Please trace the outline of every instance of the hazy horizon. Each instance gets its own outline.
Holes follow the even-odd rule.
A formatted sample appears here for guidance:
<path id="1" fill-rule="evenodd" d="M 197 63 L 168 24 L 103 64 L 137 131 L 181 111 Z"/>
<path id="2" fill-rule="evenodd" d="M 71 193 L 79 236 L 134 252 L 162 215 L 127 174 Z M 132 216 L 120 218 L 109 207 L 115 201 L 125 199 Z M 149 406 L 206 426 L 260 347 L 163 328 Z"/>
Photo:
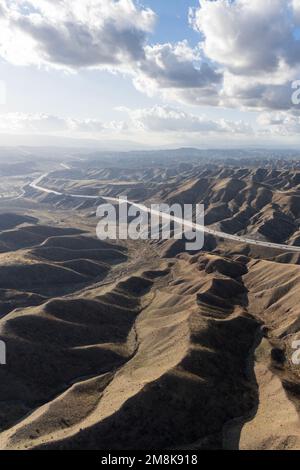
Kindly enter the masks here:
<path id="1" fill-rule="evenodd" d="M 40 145 L 49 142 L 64 146 L 69 142 L 83 140 L 88 147 L 96 144 L 119 150 L 124 142 L 125 150 L 140 147 L 160 148 L 189 147 L 244 147 L 253 146 L 297 146 L 300 123 L 299 106 L 292 103 L 292 83 L 300 78 L 299 47 L 299 4 L 297 0 L 239 1 L 232 2 L 221 0 L 215 2 L 192 0 L 169 1 L 146 0 L 142 3 L 132 0 L 95 0 L 77 1 L 63 0 L 59 10 L 49 0 L 0 0 L 0 145 Z M 273 25 L 272 29 L 267 29 L 270 21 Z"/>

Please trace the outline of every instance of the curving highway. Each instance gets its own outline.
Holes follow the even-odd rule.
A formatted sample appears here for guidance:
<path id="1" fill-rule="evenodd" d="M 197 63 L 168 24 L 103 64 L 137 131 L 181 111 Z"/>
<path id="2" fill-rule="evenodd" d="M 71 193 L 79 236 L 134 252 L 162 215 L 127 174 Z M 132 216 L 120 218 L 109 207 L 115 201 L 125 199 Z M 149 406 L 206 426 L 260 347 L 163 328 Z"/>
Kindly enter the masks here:
<path id="1" fill-rule="evenodd" d="M 120 198 L 104 197 L 64 193 L 49 189 L 41 186 L 42 180 L 50 174 L 46 173 L 34 180 L 30 185 L 30 187 L 38 191 L 59 196 L 65 196 L 82 199 L 95 199 L 93 200 L 102 199 L 115 203 L 127 203 L 142 211 L 158 216 L 169 221 L 173 221 L 180 224 L 184 224 L 185 228 L 190 228 L 193 230 L 199 231 L 210 234 L 216 237 L 250 245 L 281 250 L 289 252 L 295 252 L 300 253 L 300 247 L 282 244 L 278 244 L 234 235 L 211 229 L 202 225 L 197 224 L 154 209 L 146 206 L 126 199 Z"/>

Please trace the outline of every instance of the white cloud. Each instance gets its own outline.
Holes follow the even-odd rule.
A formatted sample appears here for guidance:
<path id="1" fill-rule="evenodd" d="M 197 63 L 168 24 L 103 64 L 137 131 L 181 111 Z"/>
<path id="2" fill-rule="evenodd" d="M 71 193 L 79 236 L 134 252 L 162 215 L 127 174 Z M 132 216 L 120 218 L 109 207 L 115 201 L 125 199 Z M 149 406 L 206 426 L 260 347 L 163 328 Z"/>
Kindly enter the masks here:
<path id="1" fill-rule="evenodd" d="M 31 64 L 76 69 L 83 67 L 127 66 L 131 63 L 144 59 L 145 34 L 153 29 L 156 16 L 152 10 L 144 8 L 137 8 L 132 0 L 58 0 L 54 2 L 50 0 L 0 0 L 0 55 L 9 61 L 15 64 L 27 65 Z"/>
<path id="2" fill-rule="evenodd" d="M 251 134 L 252 130 L 250 125 L 241 121 L 229 121 L 224 119 L 212 120 L 204 116 L 199 116 L 168 106 L 155 106 L 150 108 L 132 110 L 127 109 L 133 127 L 143 130 L 147 132 L 194 133 L 209 134 L 213 133 L 217 134 L 232 133 Z"/>
<path id="3" fill-rule="evenodd" d="M 166 99 L 196 105 L 207 105 L 257 110 L 288 110 L 292 108 L 291 93 L 291 82 L 300 77 L 300 41 L 295 38 L 295 24 L 300 16 L 300 0 L 214 0 L 201 0 L 199 8 L 191 9 L 189 17 L 191 24 L 199 34 L 199 46 L 192 49 L 185 40 L 175 44 L 160 44 L 145 47 L 145 59 L 135 68 L 134 83 L 138 89 L 151 95 L 159 94 Z"/>
<path id="4" fill-rule="evenodd" d="M 151 96 L 158 95 L 168 100 L 196 105 L 207 105 L 257 110 L 288 110 L 292 109 L 291 94 L 291 81 L 300 78 L 300 41 L 295 38 L 295 25 L 300 25 L 300 0 L 201 0 L 198 7 L 190 10 L 190 22 L 199 35 L 199 45 L 191 48 L 186 40 L 175 43 L 149 45 L 147 35 L 153 30 L 156 16 L 153 11 L 132 0 L 8 0 L 0 0 L 0 56 L 14 64 L 31 65 L 77 70 L 84 68 L 102 68 L 129 73 L 137 89 Z"/>
<path id="5" fill-rule="evenodd" d="M 159 145 L 163 142 L 169 145 L 199 145 L 199 143 L 206 145 L 213 145 L 219 142 L 226 142 L 230 143 L 239 141 L 250 142 L 254 139 L 258 142 L 262 139 L 273 139 L 277 137 L 291 139 L 296 139 L 300 131 L 300 112 L 288 113 L 282 111 L 276 112 L 265 112 L 260 114 L 257 120 L 257 124 L 253 126 L 245 120 L 213 119 L 206 116 L 193 114 L 174 107 L 157 105 L 150 108 L 133 109 L 125 108 L 118 108 L 122 112 L 127 114 L 126 120 L 104 122 L 97 119 L 77 119 L 45 114 L 6 113 L 0 115 L 0 134 L 21 135 L 49 135 L 82 138 L 91 138 L 100 140 L 106 138 L 117 140 L 127 138 Z"/>
<path id="6" fill-rule="evenodd" d="M 295 53 L 300 51 L 293 37 L 293 24 L 291 19 L 290 0 L 236 0 L 232 2 L 225 0 L 214 1 L 202 0 L 200 9 L 196 10 L 192 19 L 195 29 L 204 35 L 203 49 L 206 56 L 224 66 L 229 71 L 235 74 L 247 75 L 265 74 L 276 71 L 281 60 L 287 63 L 299 63 L 300 59 L 299 54 Z"/>
<path id="7" fill-rule="evenodd" d="M 156 16 L 153 11 L 136 4 L 131 0 L 59 0 L 55 2 L 48 0 L 0 0 L 0 55 L 9 62 L 18 65 L 32 65 L 75 70 L 83 68 L 106 68 L 116 71 L 124 71 L 132 75 L 135 86 L 141 91 L 150 94 L 160 93 L 165 97 L 175 98 L 185 101 L 217 104 L 219 87 L 223 76 L 209 63 L 202 59 L 199 48 L 191 48 L 185 40 L 174 44 L 169 43 L 153 45 L 146 45 L 147 34 L 154 28 Z"/>
<path id="8" fill-rule="evenodd" d="M 218 92 L 219 87 L 222 80 L 222 74 L 218 73 L 213 66 L 203 61 L 198 48 L 190 48 L 186 40 L 173 44 L 168 43 L 145 47 L 145 60 L 140 63 L 135 75 L 134 83 L 139 90 L 144 91 L 146 90 L 148 94 L 153 94 L 159 91 L 168 96 L 175 92 L 184 94 L 186 90 L 201 90 L 208 97 L 211 95 L 215 96 Z"/>
<path id="9" fill-rule="evenodd" d="M 278 110 L 289 110 L 292 106 L 292 94 L 291 81 L 287 80 L 278 79 L 274 76 L 266 80 L 258 76 L 252 77 L 232 74 L 226 71 L 224 74 L 224 78 L 223 87 L 220 93 L 220 104 L 224 106 L 257 110 L 271 109 Z M 286 70 L 282 73 L 286 74 Z"/>
<path id="10" fill-rule="evenodd" d="M 268 112 L 260 114 L 257 120 L 260 127 L 260 131 L 266 133 L 283 136 L 292 136 L 299 135 L 300 129 L 300 115 L 296 113 L 286 113 L 284 112 L 270 113 Z"/>
<path id="11" fill-rule="evenodd" d="M 295 23 L 296 21 L 297 26 L 300 26 L 300 0 L 293 0 L 293 6 L 295 18 Z"/>
<path id="12" fill-rule="evenodd" d="M 102 133 L 116 133 L 121 132 L 127 129 L 127 124 L 124 122 L 114 122 L 114 121 L 105 123 L 96 119 L 81 119 L 65 118 L 42 113 L 31 114 L 21 113 L 7 113 L 0 115 L 0 132 L 7 133 L 31 133 L 35 134 L 50 133 L 54 133 L 89 134 L 87 133 L 96 135 Z"/>
<path id="13" fill-rule="evenodd" d="M 291 81 L 300 76 L 300 42 L 295 39 L 295 12 L 299 10 L 299 0 L 286 0 L 237 0 L 233 2 L 228 0 L 219 0 L 215 1 L 201 0 L 200 7 L 190 11 L 190 20 L 193 26 L 202 36 L 202 49 L 206 58 L 218 64 L 224 73 L 224 85 L 220 93 L 220 105 L 235 106 L 250 108 L 270 109 L 288 109 L 292 107 L 291 98 Z"/>
<path id="14" fill-rule="evenodd" d="M 64 131 L 68 129 L 68 125 L 67 120 L 59 117 L 45 114 L 36 114 L 14 113 L 9 113 L 0 115 L 0 132 L 21 132 L 25 131 L 34 132 L 59 132 Z"/>
<path id="15" fill-rule="evenodd" d="M 81 136 L 87 135 L 95 137 L 104 135 L 109 135 L 114 136 L 131 134 L 137 136 L 142 132 L 147 134 L 156 133 L 161 135 L 166 134 L 180 134 L 184 135 L 195 134 L 208 135 L 212 134 L 216 135 L 233 134 L 250 134 L 253 132 L 250 125 L 242 121 L 231 121 L 223 119 L 213 120 L 203 116 L 199 116 L 174 108 L 167 106 L 155 106 L 151 108 L 139 109 L 133 109 L 123 108 L 119 110 L 127 113 L 128 119 L 124 121 L 115 121 L 105 122 L 95 119 L 81 119 L 67 118 L 46 114 L 9 113 L 0 115 L 0 133 L 21 134 L 27 133 L 34 134 L 49 134 Z"/>

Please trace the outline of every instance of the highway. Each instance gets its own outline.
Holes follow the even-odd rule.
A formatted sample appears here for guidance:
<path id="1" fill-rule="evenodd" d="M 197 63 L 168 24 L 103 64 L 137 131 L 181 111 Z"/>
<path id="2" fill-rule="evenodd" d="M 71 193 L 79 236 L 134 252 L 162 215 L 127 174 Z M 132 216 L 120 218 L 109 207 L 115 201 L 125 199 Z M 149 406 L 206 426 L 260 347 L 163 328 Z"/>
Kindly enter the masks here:
<path id="1" fill-rule="evenodd" d="M 154 209 L 146 206 L 126 199 L 118 198 L 112 198 L 100 196 L 94 196 L 74 194 L 64 193 L 49 189 L 41 185 L 42 181 L 50 174 L 46 173 L 34 180 L 30 185 L 30 187 L 38 191 L 59 196 L 64 196 L 82 199 L 103 199 L 108 202 L 117 203 L 127 203 L 140 210 L 157 216 L 159 215 L 162 219 L 175 222 L 182 225 L 184 224 L 185 228 L 190 228 L 193 230 L 200 231 L 214 236 L 220 238 L 250 245 L 281 250 L 283 251 L 300 253 L 300 247 L 282 244 L 278 244 L 260 240 L 256 240 L 226 233 L 211 229 L 202 225 L 197 224 Z"/>

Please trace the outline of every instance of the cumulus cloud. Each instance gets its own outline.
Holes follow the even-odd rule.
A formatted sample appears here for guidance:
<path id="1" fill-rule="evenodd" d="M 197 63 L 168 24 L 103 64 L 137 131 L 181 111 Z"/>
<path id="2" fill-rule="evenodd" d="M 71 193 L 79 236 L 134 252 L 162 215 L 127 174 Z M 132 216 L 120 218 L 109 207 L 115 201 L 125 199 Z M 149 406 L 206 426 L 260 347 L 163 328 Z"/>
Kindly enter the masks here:
<path id="1" fill-rule="evenodd" d="M 293 0 L 293 8 L 294 12 L 295 22 L 297 26 L 300 26 L 300 0 Z"/>
<path id="2" fill-rule="evenodd" d="M 8 0 L 0 0 L 0 56 L 15 64 L 44 66 L 75 70 L 86 68 L 102 68 L 129 73 L 137 89 L 152 96 L 157 94 L 166 99 L 196 105 L 207 105 L 262 110 L 288 110 L 292 108 L 291 94 L 291 82 L 300 77 L 300 44 L 294 29 L 300 26 L 300 0 L 199 0 L 199 7 L 190 9 L 189 18 L 190 24 L 199 34 L 199 45 L 192 48 L 185 39 L 176 43 L 154 44 L 150 45 L 148 35 L 154 28 L 156 16 L 152 10 L 133 0 Z"/>
<path id="3" fill-rule="evenodd" d="M 210 134 L 213 133 L 231 133 L 252 134 L 252 129 L 250 125 L 242 121 L 229 121 L 224 119 L 212 120 L 204 116 L 198 116 L 170 106 L 155 106 L 150 108 L 132 110 L 127 109 L 133 127 L 149 132 L 192 133 Z"/>
<path id="4" fill-rule="evenodd" d="M 186 40 L 174 44 L 168 43 L 145 47 L 145 60 L 141 62 L 136 72 L 134 81 L 137 88 L 141 90 L 146 90 L 150 95 L 159 90 L 166 93 L 174 90 L 183 92 L 187 90 L 203 90 L 203 93 L 207 95 L 216 94 L 219 86 L 222 81 L 222 74 L 217 71 L 212 65 L 203 61 L 198 48 L 190 48 Z"/>
<path id="5" fill-rule="evenodd" d="M 186 139 L 192 136 L 219 136 L 240 134 L 241 135 L 249 135 L 253 133 L 252 127 L 244 121 L 231 121 L 223 119 L 214 120 L 203 116 L 199 116 L 168 106 L 155 106 L 151 108 L 137 109 L 120 108 L 119 111 L 127 112 L 127 120 L 112 121 L 106 122 L 96 119 L 75 119 L 41 113 L 30 114 L 22 113 L 12 113 L 0 114 L 0 133 L 11 134 L 28 134 L 39 135 L 46 134 L 70 136 L 99 138 L 103 136 L 115 138 L 131 135 L 137 138 L 141 135 L 147 136 L 170 136 L 175 140 L 179 137 Z"/>
<path id="6" fill-rule="evenodd" d="M 0 115 L 0 132 L 11 133 L 55 133 L 70 133 L 79 134 L 84 133 L 97 134 L 106 132 L 110 133 L 121 132 L 127 129 L 127 124 L 121 121 L 117 122 L 114 121 L 105 123 L 96 119 L 80 119 L 67 118 L 41 113 L 30 114 L 24 113 L 7 113 Z"/>
<path id="7" fill-rule="evenodd" d="M 131 63 L 143 59 L 146 33 L 152 30 L 155 20 L 155 15 L 152 10 L 141 7 L 137 8 L 132 0 L 55 0 L 1 0 L 0 7 L 0 55 L 12 63 L 26 65 L 30 64 L 54 66 L 73 69 L 84 67 L 123 66 L 127 67 Z"/>
<path id="8" fill-rule="evenodd" d="M 59 117 L 46 114 L 37 114 L 15 113 L 9 113 L 0 115 L 0 132 L 21 132 L 25 131 L 34 132 L 57 132 L 64 131 L 68 129 L 68 125 L 67 120 Z"/>
<path id="9" fill-rule="evenodd" d="M 288 80 L 281 83 L 274 79 L 268 82 L 258 77 L 250 79 L 248 76 L 234 75 L 228 72 L 224 72 L 224 78 L 223 87 L 220 94 L 220 104 L 224 106 L 241 108 L 262 110 L 266 109 L 283 110 L 288 110 L 292 108 L 292 92 L 291 81 Z"/>
<path id="10" fill-rule="evenodd" d="M 257 120 L 259 125 L 262 132 L 271 134 L 275 135 L 286 136 L 291 136 L 298 135 L 300 131 L 300 117 L 299 113 L 287 113 L 283 112 L 271 113 L 266 112 L 259 115 Z"/>
<path id="11" fill-rule="evenodd" d="M 190 9 L 189 18 L 191 25 L 199 34 L 199 45 L 192 49 L 185 40 L 176 44 L 161 44 L 145 47 L 145 59 L 140 62 L 135 74 L 134 83 L 138 89 L 152 95 L 158 93 L 165 98 L 195 105 L 208 105 L 257 110 L 290 110 L 293 106 L 291 99 L 291 82 L 300 77 L 300 43 L 295 34 L 295 28 L 300 16 L 300 0 L 214 0 L 200 0 L 198 8 Z"/>
<path id="12" fill-rule="evenodd" d="M 216 103 L 219 86 L 222 80 L 222 74 L 211 63 L 204 60 L 198 48 L 191 48 L 185 40 L 174 44 L 169 43 L 152 45 L 146 45 L 147 33 L 152 31 L 155 23 L 156 15 L 151 9 L 143 7 L 131 0 L 59 0 L 55 2 L 48 0 L 0 0 L 0 55 L 10 62 L 19 65 L 33 65 L 76 70 L 83 68 L 103 68 L 130 73 L 138 89 L 149 94 L 161 93 L 166 97 L 176 97 L 182 101 Z"/>
<path id="13" fill-rule="evenodd" d="M 220 94 L 220 105 L 239 106 L 254 108 L 288 109 L 292 107 L 291 98 L 291 81 L 298 77 L 300 73 L 300 42 L 295 39 L 295 25 L 299 11 L 300 0 L 237 0 L 233 2 L 228 0 L 219 0 L 213 1 L 201 0 L 200 7 L 190 11 L 190 21 L 196 31 L 200 32 L 202 39 L 202 51 L 206 58 L 218 64 L 224 73 L 224 84 Z"/>
<path id="14" fill-rule="evenodd" d="M 207 57 L 221 64 L 234 74 L 249 74 L 254 76 L 258 73 L 271 73 L 277 70 L 281 61 L 288 63 L 300 63 L 299 47 L 293 36 L 293 24 L 291 17 L 290 0 L 237 0 L 233 2 L 226 0 L 220 0 L 212 2 L 207 0 L 202 0 L 200 8 L 196 10 L 191 18 L 195 29 L 204 35 L 203 49 Z"/>

